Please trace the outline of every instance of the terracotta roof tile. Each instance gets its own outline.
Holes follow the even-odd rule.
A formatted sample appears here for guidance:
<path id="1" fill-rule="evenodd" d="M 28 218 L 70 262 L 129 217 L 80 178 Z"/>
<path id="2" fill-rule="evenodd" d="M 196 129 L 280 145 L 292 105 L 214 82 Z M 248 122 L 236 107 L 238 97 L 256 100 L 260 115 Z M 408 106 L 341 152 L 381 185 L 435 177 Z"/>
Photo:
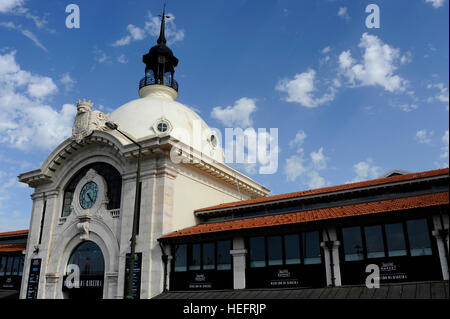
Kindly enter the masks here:
<path id="1" fill-rule="evenodd" d="M 206 233 L 212 233 L 224 231 L 274 226 L 315 221 L 337 218 L 379 213 L 401 211 L 401 210 L 449 204 L 449 192 L 437 193 L 403 198 L 364 203 L 305 211 L 248 218 L 237 220 L 201 224 L 163 236 L 161 239 L 187 236 Z"/>
<path id="2" fill-rule="evenodd" d="M 226 203 L 196 210 L 195 212 L 202 212 L 227 208 L 236 207 L 247 205 L 267 202 L 298 197 L 310 195 L 326 194 L 326 193 L 367 187 L 385 184 L 405 181 L 431 177 L 442 175 L 449 174 L 449 168 L 428 171 L 395 176 L 347 184 L 311 190 L 290 193 L 271 196 L 236 202 Z"/>
<path id="3" fill-rule="evenodd" d="M 28 234 L 29 230 L 19 230 L 17 231 L 13 231 L 0 233 L 0 237 L 3 237 L 17 235 L 23 235 L 21 234 L 25 235 Z"/>
<path id="4" fill-rule="evenodd" d="M 11 244 L 0 244 L 0 252 L 9 252 L 22 251 L 26 249 L 26 243 L 13 243 Z"/>

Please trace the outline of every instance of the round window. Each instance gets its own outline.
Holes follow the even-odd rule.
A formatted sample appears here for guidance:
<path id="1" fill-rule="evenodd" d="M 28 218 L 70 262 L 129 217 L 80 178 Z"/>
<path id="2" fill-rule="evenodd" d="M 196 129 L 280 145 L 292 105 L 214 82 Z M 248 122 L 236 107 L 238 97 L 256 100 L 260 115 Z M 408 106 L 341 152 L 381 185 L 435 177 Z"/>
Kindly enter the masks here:
<path id="1" fill-rule="evenodd" d="M 163 133 L 167 132 L 169 127 L 168 128 L 168 124 L 164 122 L 159 122 L 157 126 L 157 130 L 161 133 Z"/>
<path id="2" fill-rule="evenodd" d="M 171 130 L 171 126 L 169 122 L 167 120 L 161 119 L 162 120 L 158 120 L 153 127 L 156 133 L 159 134 L 163 134 L 167 133 Z"/>

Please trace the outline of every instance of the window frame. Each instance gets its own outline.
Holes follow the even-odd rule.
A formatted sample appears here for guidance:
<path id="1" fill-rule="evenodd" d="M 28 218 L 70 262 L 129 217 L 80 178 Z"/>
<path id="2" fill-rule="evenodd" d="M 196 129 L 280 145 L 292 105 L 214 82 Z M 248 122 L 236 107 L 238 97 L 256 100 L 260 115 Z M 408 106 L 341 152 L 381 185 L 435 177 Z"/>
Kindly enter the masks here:
<path id="1" fill-rule="evenodd" d="M 249 252 L 246 259 L 248 269 L 258 269 L 279 267 L 302 266 L 313 266 L 322 265 L 324 261 L 324 256 L 321 250 L 320 244 L 323 240 L 321 230 L 308 230 L 310 231 L 295 232 L 272 234 L 268 235 L 264 235 L 250 236 L 246 238 L 246 246 Z M 304 238 L 304 234 L 309 233 L 313 233 L 318 232 L 319 241 L 320 263 L 305 263 L 305 259 Z M 251 260 L 250 251 L 251 247 L 250 243 L 250 239 L 257 237 L 263 237 L 265 246 L 265 265 L 258 267 L 251 266 Z M 277 265 L 269 265 L 269 256 L 268 237 L 275 237 L 280 235 L 281 239 L 281 247 L 282 263 Z M 300 263 L 286 263 L 286 242 L 285 237 L 292 235 L 297 235 L 299 247 L 299 255 Z"/>
<path id="2" fill-rule="evenodd" d="M 411 256 L 411 245 L 409 239 L 409 234 L 407 224 L 409 221 L 424 220 L 426 224 L 430 242 L 432 255 L 424 255 L 427 256 L 431 256 L 436 255 L 436 247 L 431 235 L 432 227 L 432 222 L 429 217 L 413 217 L 415 218 L 394 221 L 396 220 L 386 222 L 370 223 L 362 225 L 357 225 L 341 227 L 340 228 L 338 233 L 342 244 L 342 249 L 340 249 L 340 258 L 342 258 L 343 262 L 353 262 L 372 261 L 392 258 L 419 257 L 424 257 L 424 256 Z M 343 228 L 359 227 L 361 232 L 363 247 L 363 259 L 359 260 L 345 260 L 345 251 L 344 247 L 345 243 L 343 235 Z M 406 254 L 398 256 L 389 256 L 388 233 L 386 230 L 386 225 L 399 224 L 402 226 L 403 238 L 405 245 Z M 382 237 L 384 253 L 384 257 L 368 257 L 368 256 L 365 227 L 381 226 Z"/>
<path id="3" fill-rule="evenodd" d="M 175 273 L 183 273 L 203 271 L 233 271 L 233 261 L 230 252 L 233 248 L 232 241 L 231 239 L 220 240 L 199 242 L 172 244 L 173 257 L 173 261 L 171 264 L 171 270 Z M 230 264 L 220 264 L 223 265 L 229 265 L 229 269 L 219 269 L 218 265 L 218 252 L 218 242 L 228 242 L 230 249 L 228 253 L 230 254 Z M 175 246 L 186 245 L 186 270 L 182 270 L 176 271 L 175 269 L 176 265 Z M 214 267 L 209 269 L 205 269 L 204 260 L 204 244 L 213 244 L 214 250 Z M 191 269 L 191 260 L 193 245 L 200 245 L 200 250 L 199 263 L 200 267 L 197 269 Z"/>

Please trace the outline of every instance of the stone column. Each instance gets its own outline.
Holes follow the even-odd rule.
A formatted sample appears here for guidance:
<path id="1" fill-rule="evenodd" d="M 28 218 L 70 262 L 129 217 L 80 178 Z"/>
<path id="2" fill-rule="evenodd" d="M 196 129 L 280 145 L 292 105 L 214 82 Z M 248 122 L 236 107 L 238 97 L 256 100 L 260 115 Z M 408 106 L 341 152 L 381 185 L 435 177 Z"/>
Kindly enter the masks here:
<path id="1" fill-rule="evenodd" d="M 47 273 L 45 276 L 45 293 L 44 298 L 49 299 L 56 299 L 56 293 L 58 286 L 60 275 L 56 273 Z M 39 289 L 40 292 L 44 289 Z M 40 298 L 39 295 L 38 293 L 38 298 Z"/>
<path id="2" fill-rule="evenodd" d="M 244 238 L 240 237 L 235 237 L 237 238 L 233 238 L 233 249 L 229 252 L 232 256 L 233 262 L 233 281 L 234 279 L 233 285 L 234 289 L 245 289 L 246 285 L 245 271 L 246 269 L 246 257 L 247 251 L 245 248 L 245 243 Z"/>
<path id="3" fill-rule="evenodd" d="M 35 252 L 35 247 L 37 247 L 39 240 L 39 236 L 41 225 L 43 211 L 44 201 L 44 193 L 36 193 L 31 196 L 33 203 L 31 218 L 28 236 L 27 240 L 26 253 L 23 269 L 23 273 L 21 285 L 20 298 L 25 300 L 27 291 L 29 274 L 31 259 L 37 258 L 37 254 Z"/>
<path id="4" fill-rule="evenodd" d="M 161 257 L 162 253 L 157 239 L 163 235 L 172 231 L 174 195 L 174 182 L 177 176 L 177 171 L 170 166 L 170 160 L 166 158 L 159 158 L 157 164 L 153 194 L 154 198 L 153 211 L 151 215 L 151 239 L 149 243 L 150 253 L 150 275 L 149 273 L 150 290 L 147 298 L 151 298 L 161 293 L 163 289 L 164 264 Z"/>
<path id="5" fill-rule="evenodd" d="M 105 286 L 106 284 L 105 290 L 106 294 L 105 299 L 114 299 L 118 298 L 117 294 L 118 278 L 118 273 L 116 272 L 110 272 L 105 274 Z"/>
<path id="6" fill-rule="evenodd" d="M 433 218 L 434 229 L 432 233 L 436 240 L 437 245 L 443 278 L 443 280 L 449 280 L 449 268 L 448 264 L 449 252 L 448 247 L 449 249 L 449 232 L 448 227 L 449 224 L 448 219 L 448 215 L 446 216 L 435 215 Z"/>
<path id="7" fill-rule="evenodd" d="M 116 295 L 118 299 L 123 299 L 124 295 L 126 260 L 126 254 L 130 252 L 130 242 L 132 231 L 132 223 L 134 211 L 135 185 L 136 187 L 135 179 L 135 175 L 129 174 L 125 176 L 124 175 L 122 184 L 121 219 L 120 246 L 119 263 L 118 270 L 119 268 L 117 291 Z"/>
<path id="8" fill-rule="evenodd" d="M 47 274 L 49 258 L 53 244 L 53 231 L 57 223 L 59 217 L 60 209 L 62 209 L 58 195 L 58 191 L 53 191 L 49 192 L 46 192 L 46 201 L 47 199 L 45 219 L 43 222 L 42 237 L 41 243 L 39 246 L 39 252 L 37 258 L 42 258 L 41 267 L 41 274 L 39 282 L 39 286 L 38 299 L 52 299 L 56 298 L 57 283 L 59 278 L 59 274 L 52 274 L 54 273 Z M 58 280 L 54 278 L 58 276 Z M 51 280 L 48 283 L 47 280 Z"/>
<path id="9" fill-rule="evenodd" d="M 323 248 L 324 252 L 326 275 L 327 286 L 341 286 L 340 260 L 339 259 L 339 250 L 340 242 L 337 240 L 336 231 L 333 227 L 333 229 L 328 229 L 327 233 L 324 229 L 324 234 L 323 238 L 328 239 L 321 243 L 321 247 Z"/>

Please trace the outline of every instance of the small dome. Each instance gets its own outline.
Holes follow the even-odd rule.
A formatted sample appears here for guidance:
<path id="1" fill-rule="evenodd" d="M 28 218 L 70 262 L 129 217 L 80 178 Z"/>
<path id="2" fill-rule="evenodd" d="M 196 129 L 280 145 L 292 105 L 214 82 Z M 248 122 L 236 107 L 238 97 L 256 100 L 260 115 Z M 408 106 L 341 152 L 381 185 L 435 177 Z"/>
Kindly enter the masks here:
<path id="1" fill-rule="evenodd" d="M 224 154 L 221 148 L 217 143 L 217 138 L 214 131 L 205 123 L 205 121 L 190 108 L 174 100 L 177 96 L 176 91 L 166 86 L 160 85 L 151 85 L 143 88 L 140 91 L 141 98 L 127 103 L 113 111 L 110 115 L 110 120 L 120 125 L 119 128 L 128 133 L 137 139 L 158 136 L 170 136 L 199 151 L 219 162 L 224 162 Z"/>

